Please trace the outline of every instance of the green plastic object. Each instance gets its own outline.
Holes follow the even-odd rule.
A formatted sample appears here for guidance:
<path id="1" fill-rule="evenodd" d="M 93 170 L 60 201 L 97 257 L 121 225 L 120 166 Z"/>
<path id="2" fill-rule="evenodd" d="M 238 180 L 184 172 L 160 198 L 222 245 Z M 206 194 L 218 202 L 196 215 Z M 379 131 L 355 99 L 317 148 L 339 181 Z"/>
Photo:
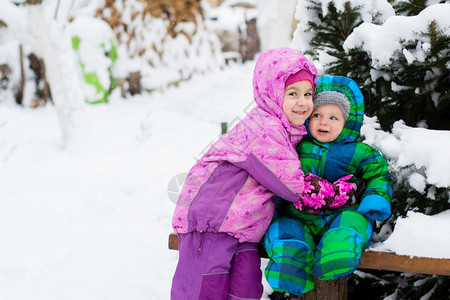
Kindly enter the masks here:
<path id="1" fill-rule="evenodd" d="M 95 72 L 90 72 L 86 71 L 86 65 L 81 59 L 79 52 L 81 40 L 77 35 L 72 38 L 72 46 L 76 53 L 78 58 L 78 62 L 81 68 L 81 72 L 83 77 L 86 84 L 90 85 L 95 88 L 97 96 L 93 99 L 88 98 L 90 97 L 85 98 L 85 102 L 91 104 L 108 103 L 108 98 L 109 92 L 115 85 L 115 81 L 111 71 L 114 63 L 118 59 L 117 47 L 113 39 L 109 39 L 110 44 L 109 51 L 106 50 L 105 44 L 100 44 L 99 46 L 100 48 L 110 60 L 111 62 L 110 66 L 108 70 L 110 79 L 110 86 L 103 86 L 100 81 L 98 74 Z"/>

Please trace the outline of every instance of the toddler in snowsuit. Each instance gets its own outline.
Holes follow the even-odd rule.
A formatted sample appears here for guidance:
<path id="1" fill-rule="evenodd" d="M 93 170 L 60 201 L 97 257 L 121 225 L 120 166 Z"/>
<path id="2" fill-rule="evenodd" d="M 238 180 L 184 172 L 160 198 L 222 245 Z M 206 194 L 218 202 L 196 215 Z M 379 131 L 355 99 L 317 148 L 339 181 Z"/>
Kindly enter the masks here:
<path id="1" fill-rule="evenodd" d="M 301 295 L 313 289 L 315 276 L 322 280 L 336 279 L 354 272 L 358 265 L 362 252 L 370 244 L 373 222 L 386 220 L 390 214 L 392 191 L 392 183 L 386 161 L 380 153 L 370 146 L 358 141 L 364 113 L 363 96 L 356 82 L 347 77 L 326 75 L 318 78 L 316 93 L 314 99 L 314 110 L 307 123 L 308 134 L 296 148 L 300 158 L 302 170 L 306 173 L 313 173 L 305 177 L 305 194 L 301 201 L 293 204 L 277 198 L 277 208 L 272 222 L 263 239 L 263 244 L 270 259 L 265 271 L 268 282 L 277 291 L 288 292 L 295 295 Z M 344 190 L 335 192 L 313 176 L 319 176 L 338 185 L 363 180 L 367 187 L 357 201 Z M 321 191 L 316 190 L 317 185 L 321 186 Z M 315 178 L 312 182 L 308 177 Z"/>
<path id="2" fill-rule="evenodd" d="M 256 107 L 227 134 L 221 136 L 197 162 L 190 171 L 183 186 L 175 210 L 172 222 L 173 227 L 179 238 L 179 260 L 172 283 L 171 300 L 224 299 L 261 299 L 263 288 L 261 282 L 260 258 L 257 251 L 257 246 L 271 222 L 275 207 L 275 193 L 292 202 L 299 201 L 304 189 L 304 177 L 295 147 L 306 133 L 304 123 L 311 113 L 313 108 L 312 100 L 316 85 L 317 72 L 312 62 L 307 59 L 299 52 L 289 48 L 266 50 L 258 56 L 253 75 L 253 88 Z"/>

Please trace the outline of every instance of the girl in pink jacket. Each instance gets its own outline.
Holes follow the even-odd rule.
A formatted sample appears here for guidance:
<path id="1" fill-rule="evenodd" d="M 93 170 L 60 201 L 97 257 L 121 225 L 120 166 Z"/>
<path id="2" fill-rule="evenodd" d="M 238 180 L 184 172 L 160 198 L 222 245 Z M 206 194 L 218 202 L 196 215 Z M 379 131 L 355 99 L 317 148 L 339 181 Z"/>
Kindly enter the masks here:
<path id="1" fill-rule="evenodd" d="M 304 122 L 311 114 L 313 107 L 312 101 L 316 85 L 317 72 L 315 66 L 299 52 L 289 48 L 280 48 L 265 51 L 258 56 L 253 75 L 253 88 L 256 107 L 227 134 L 221 136 L 197 162 L 190 171 L 185 182 L 176 206 L 172 224 L 179 238 L 179 260 L 172 283 L 171 300 L 240 299 L 260 299 L 263 291 L 261 282 L 260 259 L 257 249 L 257 244 L 261 239 L 270 223 L 274 212 L 276 195 L 293 202 L 299 201 L 304 189 L 304 174 L 301 170 L 300 163 L 295 147 L 306 133 Z"/>

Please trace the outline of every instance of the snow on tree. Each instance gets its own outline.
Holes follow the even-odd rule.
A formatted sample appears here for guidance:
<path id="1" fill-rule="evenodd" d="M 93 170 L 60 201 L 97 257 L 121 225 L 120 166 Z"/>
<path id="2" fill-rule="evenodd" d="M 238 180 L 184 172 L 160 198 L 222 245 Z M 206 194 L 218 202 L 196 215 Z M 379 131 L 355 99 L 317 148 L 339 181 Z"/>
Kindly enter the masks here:
<path id="1" fill-rule="evenodd" d="M 87 123 L 83 106 L 83 96 L 76 67 L 76 62 L 70 42 L 70 38 L 65 30 L 67 19 L 63 9 L 56 0 L 43 0 L 41 4 L 35 5 L 17 5 L 7 0 L 0 0 L 0 18 L 6 26 L 0 29 L 0 32 L 30 47 L 43 58 L 46 66 L 47 79 L 50 85 L 53 101 L 58 113 L 58 118 L 62 133 L 63 147 L 67 147 L 72 139 L 76 139 L 80 136 Z"/>
<path id="2" fill-rule="evenodd" d="M 271 48 L 286 47 L 290 46 L 292 39 L 292 28 L 294 20 L 294 13 L 297 0 L 285 0 L 281 1 L 265 0 L 257 0 L 258 16 L 257 25 L 261 46 L 261 50 L 263 50 Z"/>
<path id="3" fill-rule="evenodd" d="M 346 53 L 366 52 L 371 66 L 370 73 L 365 85 L 376 91 L 373 95 L 374 102 L 369 104 L 372 113 L 376 113 L 385 129 L 394 120 L 402 118 L 409 126 L 421 126 L 436 129 L 450 129 L 450 121 L 447 114 L 450 108 L 450 97 L 448 90 L 450 83 L 450 50 L 448 46 L 450 41 L 450 22 L 448 17 L 450 10 L 450 4 L 437 4 L 424 8 L 417 16 L 392 16 L 380 25 L 367 23 L 359 25 L 346 40 L 343 45 Z"/>
<path id="4" fill-rule="evenodd" d="M 320 58 L 321 64 L 327 64 L 340 58 L 335 56 L 335 51 L 341 49 L 343 43 L 355 27 L 363 23 L 370 23 L 379 24 L 383 22 L 390 16 L 396 15 L 394 10 L 386 0 L 354 0 L 350 1 L 340 0 L 328 1 L 330 0 L 299 0 L 297 6 L 295 16 L 297 23 L 297 28 L 294 34 L 293 47 L 302 52 L 309 53 L 315 58 Z"/>

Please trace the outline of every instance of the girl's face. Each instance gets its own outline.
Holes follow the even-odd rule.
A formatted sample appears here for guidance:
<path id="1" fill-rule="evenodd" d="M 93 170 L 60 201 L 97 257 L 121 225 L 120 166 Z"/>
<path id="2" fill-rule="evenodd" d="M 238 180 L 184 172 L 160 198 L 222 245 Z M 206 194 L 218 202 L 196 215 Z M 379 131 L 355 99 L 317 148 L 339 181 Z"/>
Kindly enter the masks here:
<path id="1" fill-rule="evenodd" d="M 314 110 L 309 120 L 309 129 L 313 137 L 318 141 L 323 143 L 332 141 L 336 139 L 339 135 L 344 127 L 346 121 L 342 110 L 338 104 L 331 103 L 327 103 L 320 106 Z"/>
<path id="2" fill-rule="evenodd" d="M 308 117 L 310 116 L 313 109 L 313 91 L 311 83 L 308 81 L 300 81 L 292 84 L 286 87 L 285 89 L 283 105 L 283 111 L 292 125 L 298 126 L 303 125 Z"/>

